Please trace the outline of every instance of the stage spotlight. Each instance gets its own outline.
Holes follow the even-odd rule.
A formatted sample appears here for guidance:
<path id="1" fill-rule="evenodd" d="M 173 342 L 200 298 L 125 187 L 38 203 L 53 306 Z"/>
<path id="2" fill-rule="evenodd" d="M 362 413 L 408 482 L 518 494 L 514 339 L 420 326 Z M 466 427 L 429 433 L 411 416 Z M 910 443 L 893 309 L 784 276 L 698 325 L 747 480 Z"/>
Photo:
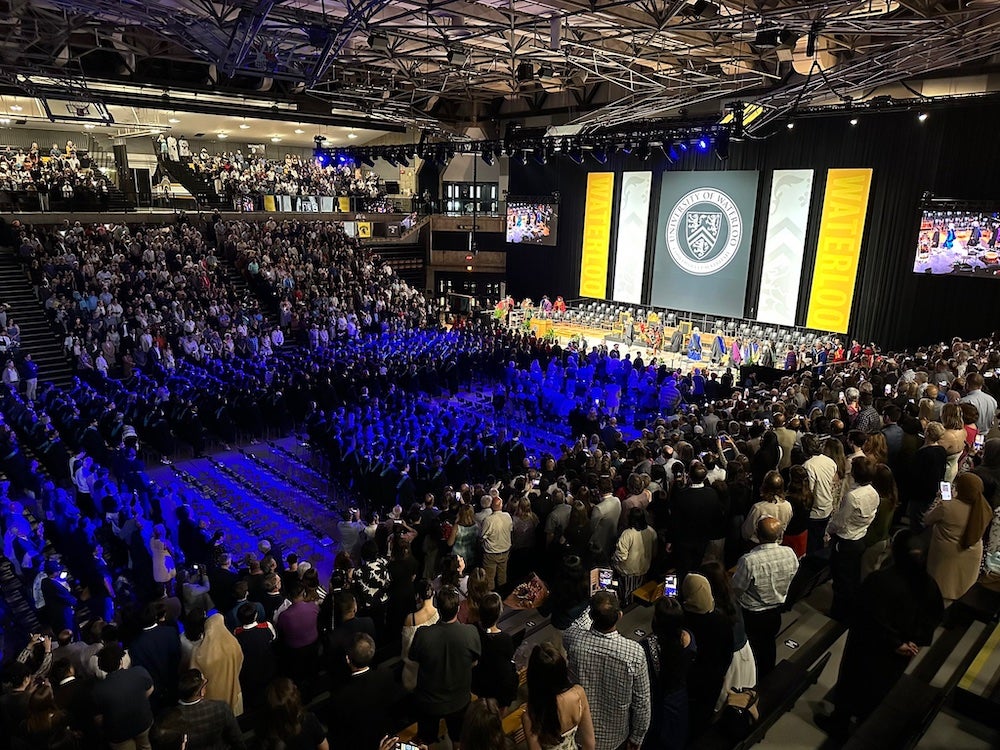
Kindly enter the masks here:
<path id="1" fill-rule="evenodd" d="M 716 154 L 721 161 L 726 161 L 729 157 L 729 136 L 724 133 L 717 136 L 715 140 L 715 148 Z"/>
<path id="2" fill-rule="evenodd" d="M 370 153 L 366 152 L 358 155 L 362 164 L 367 166 L 374 167 L 375 163 L 374 157 Z"/>
<path id="3" fill-rule="evenodd" d="M 608 149 L 604 146 L 595 146 L 591 152 L 591 155 L 596 162 L 603 165 L 607 163 L 608 159 Z"/>
<path id="4" fill-rule="evenodd" d="M 852 118 L 850 121 L 850 125 L 853 126 L 857 126 L 859 122 L 858 118 Z"/>
<path id="5" fill-rule="evenodd" d="M 548 159 L 545 148 L 536 148 L 533 153 L 533 157 L 537 164 L 541 165 L 545 165 Z"/>
<path id="6" fill-rule="evenodd" d="M 584 160 L 584 154 L 582 148 L 579 146 L 574 146 L 565 151 L 571 160 L 577 164 L 582 164 Z"/>
<path id="7" fill-rule="evenodd" d="M 644 161 L 649 159 L 651 155 L 650 149 L 648 143 L 643 143 L 638 146 L 636 154 L 637 158 Z"/>
<path id="8" fill-rule="evenodd" d="M 520 160 L 522 165 L 527 166 L 529 156 L 528 151 L 522 149 L 520 156 Z"/>
<path id="9" fill-rule="evenodd" d="M 709 139 L 703 136 L 698 139 L 697 144 L 697 148 L 701 151 L 706 151 L 709 146 Z"/>
<path id="10" fill-rule="evenodd" d="M 786 123 L 786 128 L 790 130 L 794 129 L 795 125 L 794 121 L 790 121 Z"/>
<path id="11" fill-rule="evenodd" d="M 380 158 L 386 161 L 393 166 L 399 166 L 396 160 L 394 152 L 390 151 L 385 151 L 380 154 Z"/>
<path id="12" fill-rule="evenodd" d="M 928 115 L 926 112 L 922 112 L 918 115 L 918 119 L 921 123 L 925 122 L 928 117 Z"/>
<path id="13" fill-rule="evenodd" d="M 493 166 L 494 162 L 494 155 L 490 147 L 485 147 L 481 153 L 481 157 L 484 163 L 488 166 Z"/>
<path id="14" fill-rule="evenodd" d="M 679 147 L 682 152 L 687 152 L 689 147 L 687 143 L 685 142 L 679 142 Z"/>
<path id="15" fill-rule="evenodd" d="M 409 161 L 406 152 L 403 150 L 398 150 L 395 154 L 395 159 L 399 166 L 405 167 L 409 166 Z"/>

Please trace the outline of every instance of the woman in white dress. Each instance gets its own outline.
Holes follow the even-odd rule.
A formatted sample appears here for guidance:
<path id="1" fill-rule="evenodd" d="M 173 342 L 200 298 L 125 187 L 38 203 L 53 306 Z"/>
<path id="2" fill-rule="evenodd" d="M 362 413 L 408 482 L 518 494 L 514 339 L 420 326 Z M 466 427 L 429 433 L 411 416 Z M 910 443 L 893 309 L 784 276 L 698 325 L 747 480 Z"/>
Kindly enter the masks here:
<path id="1" fill-rule="evenodd" d="M 596 750 L 596 738 L 589 703 L 582 686 L 571 681 L 567 662 L 563 652 L 550 642 L 545 642 L 534 647 L 529 660 L 527 675 L 528 696 L 526 709 L 521 716 L 528 750 Z"/>

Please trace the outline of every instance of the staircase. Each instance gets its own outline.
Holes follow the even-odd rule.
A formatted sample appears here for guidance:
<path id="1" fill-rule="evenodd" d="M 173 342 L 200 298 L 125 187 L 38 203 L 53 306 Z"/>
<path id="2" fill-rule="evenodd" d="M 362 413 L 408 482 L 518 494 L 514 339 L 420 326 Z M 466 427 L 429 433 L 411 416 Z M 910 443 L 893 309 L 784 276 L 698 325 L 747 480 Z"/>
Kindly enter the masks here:
<path id="1" fill-rule="evenodd" d="M 42 306 L 35 297 L 28 280 L 13 251 L 5 248 L 0 248 L 0 301 L 11 304 L 10 316 L 16 320 L 21 330 L 21 343 L 18 352 L 20 356 L 30 353 L 39 370 L 39 382 L 51 381 L 59 386 L 67 386 L 71 382 L 72 371 L 62 352 L 62 343 L 51 327 Z"/>
<path id="2" fill-rule="evenodd" d="M 220 258 L 219 269 L 225 276 L 225 283 L 236 292 L 238 299 L 258 299 L 260 303 L 260 310 L 266 322 L 272 325 L 276 325 L 278 320 L 275 302 L 259 295 L 249 285 L 242 275 L 229 258 Z"/>
<path id="3" fill-rule="evenodd" d="M 109 192 L 109 197 L 107 211 L 120 213 L 128 211 L 134 207 L 118 187 L 111 185 Z"/>
<path id="4" fill-rule="evenodd" d="M 227 208 L 226 201 L 216 193 L 214 185 L 184 164 L 161 158 L 158 161 L 160 169 L 168 174 L 172 181 L 179 183 L 189 192 L 201 209 Z"/>

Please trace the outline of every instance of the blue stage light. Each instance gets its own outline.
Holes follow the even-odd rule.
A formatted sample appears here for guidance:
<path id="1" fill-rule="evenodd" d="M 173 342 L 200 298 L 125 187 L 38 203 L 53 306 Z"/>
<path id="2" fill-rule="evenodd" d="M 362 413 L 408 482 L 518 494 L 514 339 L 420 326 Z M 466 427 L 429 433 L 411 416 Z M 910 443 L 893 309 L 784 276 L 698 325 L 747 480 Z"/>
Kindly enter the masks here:
<path id="1" fill-rule="evenodd" d="M 709 145 L 708 138 L 702 137 L 698 140 L 697 145 L 698 149 L 702 151 L 706 151 Z"/>

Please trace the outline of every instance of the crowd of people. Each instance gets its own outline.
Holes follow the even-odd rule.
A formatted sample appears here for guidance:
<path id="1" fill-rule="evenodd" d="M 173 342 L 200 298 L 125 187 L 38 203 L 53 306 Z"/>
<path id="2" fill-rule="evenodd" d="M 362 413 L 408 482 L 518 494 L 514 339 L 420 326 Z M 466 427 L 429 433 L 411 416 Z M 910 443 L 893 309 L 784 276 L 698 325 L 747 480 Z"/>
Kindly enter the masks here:
<path id="1" fill-rule="evenodd" d="M 395 748 L 394 733 L 415 719 L 418 744 L 434 745 L 442 727 L 465 750 L 504 748 L 503 716 L 520 705 L 528 747 L 548 749 L 684 748 L 711 725 L 732 690 L 754 687 L 773 670 L 782 611 L 793 599 L 801 559 L 830 567 L 833 617 L 850 627 L 834 713 L 816 721 L 837 738 L 865 716 L 931 638 L 944 608 L 1000 563 L 1000 436 L 996 421 L 1000 348 L 996 339 L 942 344 L 892 356 L 848 350 L 841 361 L 792 368 L 771 384 L 730 371 L 706 377 L 603 347 L 565 346 L 483 321 L 445 330 L 426 300 L 332 222 L 225 222 L 215 216 L 201 225 L 17 228 L 21 260 L 56 326 L 70 338 L 81 376 L 66 390 L 43 384 L 32 398 L 10 383 L 0 395 L 6 488 L 3 504 L 4 553 L 38 608 L 41 629 L 3 671 L 3 743 L 13 748 L 182 747 L 243 748 L 247 728 L 264 748 Z M 329 461 L 333 481 L 351 486 L 363 502 L 343 511 L 330 578 L 273 539 L 259 539 L 251 551 L 212 521 L 211 509 L 186 489 L 151 483 L 138 447 L 188 441 L 200 454 L 208 431 L 232 442 L 237 424 L 249 432 L 294 424 Z M 507 607 L 526 598 L 549 619 L 554 637 L 519 652 L 501 620 Z M 618 620 L 649 581 L 658 589 L 650 634 L 636 641 L 617 631 Z M 222 269 L 231 260 L 254 294 L 241 298 Z M 399 654 L 401 675 L 378 664 Z"/>
<path id="2" fill-rule="evenodd" d="M 8 147 L 0 151 L 0 192 L 7 194 L 14 208 L 26 211 L 50 211 L 53 204 L 61 210 L 108 209 L 111 192 L 111 183 L 105 175 L 91 165 L 89 158 L 84 151 L 82 160 L 73 141 L 67 141 L 64 148 L 53 142 L 50 151 L 44 152 L 36 142 L 26 149 Z"/>
<path id="3" fill-rule="evenodd" d="M 205 148 L 190 157 L 191 168 L 215 186 L 217 194 L 231 199 L 254 195 L 315 196 L 341 197 L 346 196 L 376 199 L 385 195 L 385 185 L 374 171 L 364 172 L 352 165 L 331 163 L 323 164 L 316 160 L 287 154 L 281 159 L 269 159 L 254 152 L 244 156 L 241 150 L 231 153 L 210 155 Z"/>

